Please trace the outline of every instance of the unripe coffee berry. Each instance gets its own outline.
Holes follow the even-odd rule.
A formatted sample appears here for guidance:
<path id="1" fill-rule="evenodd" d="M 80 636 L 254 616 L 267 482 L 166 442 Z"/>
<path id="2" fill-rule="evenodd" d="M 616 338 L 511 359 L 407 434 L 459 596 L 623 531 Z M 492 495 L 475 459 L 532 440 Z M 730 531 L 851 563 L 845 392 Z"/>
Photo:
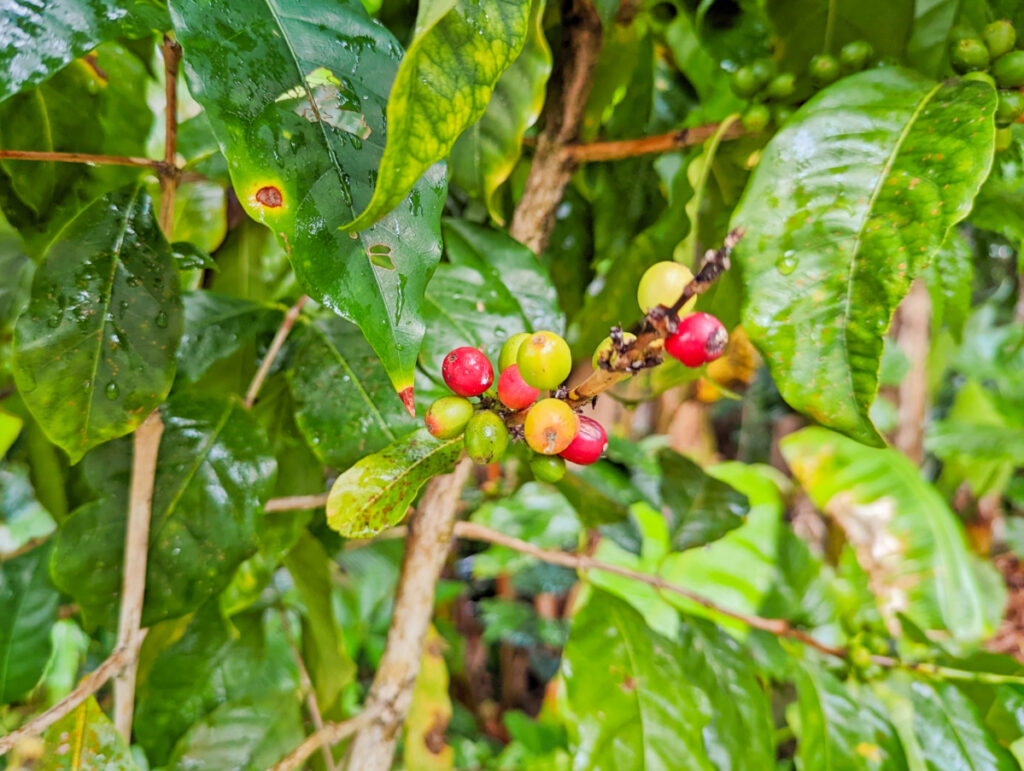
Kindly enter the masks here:
<path id="1" fill-rule="evenodd" d="M 833 56 L 825 54 L 819 54 L 811 59 L 808 70 L 813 82 L 820 87 L 827 86 L 836 80 L 840 74 L 840 67 L 839 63 Z"/>
<path id="2" fill-rule="evenodd" d="M 684 265 L 671 261 L 663 261 L 654 264 L 646 270 L 639 282 L 637 294 L 638 303 L 642 312 L 646 314 L 653 308 L 659 305 L 670 307 L 678 300 L 684 289 L 694 279 L 691 271 Z M 696 302 L 696 296 L 687 302 L 686 310 Z"/>
<path id="3" fill-rule="evenodd" d="M 567 461 L 582 465 L 588 465 L 597 461 L 607 447 L 608 442 L 606 432 L 599 422 L 586 416 L 579 416 L 579 428 L 576 436 L 564 451 L 559 455 Z"/>
<path id="4" fill-rule="evenodd" d="M 527 415 L 524 426 L 524 435 L 528 446 L 536 452 L 545 455 L 557 455 L 567 448 L 577 434 L 579 427 L 579 417 L 566 402 L 551 397 L 540 401 L 532 407 Z"/>
<path id="5" fill-rule="evenodd" d="M 991 72 L 1000 88 L 1018 88 L 1024 86 L 1024 51 L 1011 51 L 998 58 L 992 67 Z"/>
<path id="6" fill-rule="evenodd" d="M 566 469 L 564 460 L 558 456 L 553 456 L 536 454 L 531 457 L 529 464 L 534 477 L 539 481 L 554 483 L 559 481 L 564 477 Z"/>
<path id="7" fill-rule="evenodd" d="M 568 344 L 556 333 L 548 331 L 540 331 L 531 335 L 521 345 L 517 354 L 517 363 L 521 377 L 527 383 L 537 389 L 548 390 L 558 388 L 569 376 L 572 365 L 572 357 Z"/>
<path id="8" fill-rule="evenodd" d="M 518 410 L 523 409 L 534 403 L 538 397 L 540 392 L 537 388 L 531 386 L 522 378 L 517 364 L 514 364 L 503 370 L 498 380 L 497 391 L 499 401 L 509 409 Z"/>
<path id="9" fill-rule="evenodd" d="M 954 69 L 961 74 L 976 70 L 984 70 L 989 66 L 990 60 L 989 52 L 982 41 L 974 38 L 966 38 L 955 43 L 950 49 L 950 60 Z"/>
<path id="10" fill-rule="evenodd" d="M 1018 90 L 1000 90 L 998 93 L 998 101 L 995 116 L 995 122 L 997 127 L 1004 128 L 1013 124 L 1024 111 L 1024 95 Z"/>
<path id="11" fill-rule="evenodd" d="M 491 385 L 493 381 L 493 369 L 485 354 L 478 349 L 466 346 L 455 349 L 445 356 L 442 366 L 442 375 L 445 382 L 451 390 L 460 396 L 467 397 L 477 396 L 486 391 Z"/>
<path id="12" fill-rule="evenodd" d="M 982 37 L 991 57 L 995 59 L 1012 50 L 1016 43 L 1016 30 L 1008 20 L 998 20 L 987 25 L 983 31 Z"/>
<path id="13" fill-rule="evenodd" d="M 728 334 L 725 328 L 717 318 L 707 313 L 697 312 L 679 320 L 677 331 L 665 340 L 665 350 L 688 367 L 697 367 L 716 359 L 722 354 L 728 341 Z"/>
<path id="14" fill-rule="evenodd" d="M 499 355 L 498 370 L 502 372 L 512 365 L 516 363 L 518 352 L 522 344 L 530 337 L 529 333 L 523 332 L 511 336 L 503 345 Z"/>
<path id="15" fill-rule="evenodd" d="M 426 413 L 425 422 L 428 431 L 438 439 L 450 439 L 462 433 L 474 412 L 474 405 L 465 398 L 456 396 L 446 396 L 438 399 L 431 404 Z"/>
<path id="16" fill-rule="evenodd" d="M 771 119 L 771 112 L 768 106 L 764 104 L 753 104 L 744 111 L 741 118 L 742 125 L 746 131 L 753 133 L 758 133 L 764 130 L 768 125 Z"/>
<path id="17" fill-rule="evenodd" d="M 776 76 L 771 80 L 766 88 L 766 96 L 772 99 L 784 99 L 789 97 L 795 92 L 796 86 L 796 79 L 794 73 L 783 73 Z"/>
<path id="18" fill-rule="evenodd" d="M 509 436 L 504 423 L 498 415 L 489 410 L 484 410 L 475 414 L 469 421 L 465 430 L 464 444 L 468 456 L 477 464 L 484 465 L 500 461 L 503 457 L 508 446 Z"/>
<path id="19" fill-rule="evenodd" d="M 596 348 L 592 358 L 592 365 L 595 370 L 600 368 L 600 363 L 602 355 L 606 352 L 611 352 L 613 343 L 610 336 L 604 339 Z M 636 340 L 636 335 L 628 332 L 623 332 L 622 336 L 624 343 L 631 343 Z"/>
<path id="20" fill-rule="evenodd" d="M 858 40 L 845 44 L 840 51 L 840 61 L 842 69 L 846 72 L 852 73 L 862 71 L 875 52 L 870 43 L 863 40 Z"/>

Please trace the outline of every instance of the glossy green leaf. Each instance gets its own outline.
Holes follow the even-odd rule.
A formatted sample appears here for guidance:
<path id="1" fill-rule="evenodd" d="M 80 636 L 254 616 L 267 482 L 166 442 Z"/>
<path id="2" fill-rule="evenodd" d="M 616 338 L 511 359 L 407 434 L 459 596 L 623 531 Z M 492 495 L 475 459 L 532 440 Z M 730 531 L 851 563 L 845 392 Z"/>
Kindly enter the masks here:
<path id="1" fill-rule="evenodd" d="M 428 18 L 417 18 L 416 35 L 402 60 L 390 92 L 387 108 L 387 143 L 380 161 L 377 183 L 369 204 L 345 229 L 356 231 L 368 227 L 398 205 L 432 164 L 446 157 L 460 134 L 484 114 L 500 76 L 516 59 L 523 47 L 529 30 L 530 0 L 505 0 L 501 2 L 478 2 L 474 0 L 457 0 L 434 6 Z"/>
<path id="2" fill-rule="evenodd" d="M 14 559 L 0 563 L 0 704 L 10 704 L 24 697 L 37 683 L 45 668 L 51 652 L 50 628 L 57 620 L 59 595 L 51 583 L 47 570 L 49 549 L 37 549 Z"/>
<path id="3" fill-rule="evenodd" d="M 732 222 L 749 230 L 735 253 L 743 271 L 745 300 L 742 321 L 751 341 L 762 351 L 784 398 L 796 409 L 867 444 L 881 445 L 882 441 L 867 414 L 876 393 L 883 337 L 895 307 L 945 239 L 950 227 L 965 217 L 990 167 L 993 150 L 993 90 L 983 83 L 956 81 L 937 85 L 903 69 L 878 68 L 841 80 L 806 103 L 767 146 Z"/>
<path id="4" fill-rule="evenodd" d="M 272 613 L 262 620 L 257 612 L 232 616 L 230 627 L 220 614 L 216 601 L 203 606 L 185 627 L 172 633 L 177 639 L 161 643 L 155 639 L 163 625 L 151 631 L 143 649 L 133 733 L 154 766 L 165 764 L 175 744 L 190 729 L 224 703 L 276 696 L 286 701 L 293 698 L 298 686 L 298 674 L 289 641 L 280 627 L 280 616 Z"/>
<path id="5" fill-rule="evenodd" d="M 235 568 L 256 549 L 255 530 L 273 486 L 276 465 L 266 446 L 266 437 L 248 413 L 237 402 L 185 392 L 172 398 L 162 410 L 164 426 L 155 481 L 143 624 L 191 612 L 227 585 Z M 112 492 L 79 508 L 62 523 L 57 538 L 51 566 L 56 584 L 76 599 L 89 622 L 112 623 L 115 617 L 123 553 L 125 495 Z"/>
<path id="6" fill-rule="evenodd" d="M 446 220 L 444 226 L 445 241 L 450 263 L 440 266 L 427 289 L 425 315 L 429 330 L 422 349 L 422 363 L 425 370 L 439 381 L 441 363 L 445 355 L 458 346 L 471 345 L 484 351 L 495 365 L 502 345 L 508 337 L 519 332 L 547 329 L 559 333 L 564 331 L 565 320 L 558 306 L 557 293 L 545 268 L 529 249 L 502 232 L 463 221 Z"/>
<path id="7" fill-rule="evenodd" d="M 934 77 L 942 75 L 942 67 L 948 59 L 949 38 L 962 4 L 959 0 L 916 0 L 913 5 L 914 9 L 914 19 L 910 37 L 907 44 L 907 61 L 924 74 Z"/>
<path id="8" fill-rule="evenodd" d="M 291 366 L 286 375 L 295 406 L 295 421 L 320 463 L 337 468 L 347 468 L 367 454 L 378 451 L 418 425 L 395 398 L 387 375 L 356 327 L 340 319 L 325 319 L 309 325 L 301 333 Z"/>
<path id="9" fill-rule="evenodd" d="M 198 0 L 172 0 L 171 9 L 177 35 L 185 50 L 185 66 L 192 92 L 203 107 L 226 158 L 237 197 L 251 217 L 269 226 L 290 256 L 298 278 L 313 298 L 358 324 L 383 362 L 396 391 L 412 388 L 414 365 L 424 331 L 420 317 L 422 293 L 440 255 L 439 216 L 446 188 L 443 166 L 418 170 L 412 193 L 382 221 L 354 235 L 341 230 L 370 199 L 385 140 L 385 124 L 393 131 L 394 121 L 385 119 L 386 96 L 402 51 L 389 31 L 367 16 L 358 0 L 260 0 L 251 3 L 210 5 Z"/>
<path id="10" fill-rule="evenodd" d="M 327 522 L 332 528 L 348 538 L 366 538 L 397 524 L 404 518 L 419 489 L 432 477 L 450 471 L 463 449 L 462 436 L 447 440 L 435 440 L 423 427 L 399 439 L 379 452 L 366 456 L 338 477 L 331 489 L 327 504 Z"/>
<path id="11" fill-rule="evenodd" d="M 0 220 L 0 274 L 6 278 L 0 285 L 0 332 L 7 330 L 28 303 L 30 287 L 35 265 L 25 253 L 15 232 Z"/>
<path id="12" fill-rule="evenodd" d="M 19 319 L 15 331 L 15 375 L 18 388 L 33 415 L 53 442 L 65 450 L 74 464 L 90 447 L 133 431 L 169 392 L 175 370 L 175 353 L 183 324 L 178 278 L 167 246 L 156 223 L 151 201 L 138 187 L 109 195 L 89 207 L 68 226 L 34 276 L 29 306 Z"/>
<path id="13" fill-rule="evenodd" d="M 662 474 L 660 489 L 663 505 L 671 514 L 671 548 L 677 551 L 704 545 L 719 538 L 743 524 L 750 509 L 746 496 L 725 483 L 708 475 L 694 462 L 670 449 L 664 449 L 657 455 Z"/>
<path id="14" fill-rule="evenodd" d="M 452 181 L 472 196 L 486 205 L 493 220 L 504 225 L 504 218 L 495 196 L 496 191 L 509 176 L 520 157 L 524 132 L 537 121 L 544 101 L 547 81 L 552 65 L 552 55 L 543 31 L 543 19 L 546 0 L 534 0 L 531 9 L 527 37 L 521 53 L 498 80 L 484 114 L 460 135 L 452 148 L 449 162 Z"/>
<path id="15" fill-rule="evenodd" d="M 567 704 L 572 717 L 569 722 L 575 769 L 606 769 L 617 771 L 653 769 L 700 769 L 708 771 L 714 768 L 704 750 L 702 733 L 708 721 L 701 704 L 702 693 L 689 683 L 673 642 L 648 628 L 641 614 L 617 597 L 595 590 L 586 605 L 576 614 L 562 663 Z"/>
<path id="16" fill-rule="evenodd" d="M 181 184 L 176 191 L 172 229 L 172 240 L 188 242 L 207 252 L 213 252 L 223 241 L 227 232 L 227 200 L 224 187 L 220 184 L 206 180 L 197 180 Z"/>
<path id="17" fill-rule="evenodd" d="M 932 328 L 934 332 L 944 325 L 948 327 L 957 343 L 961 340 L 963 327 L 970 313 L 973 274 L 972 251 L 962 236 L 953 228 L 942 246 L 936 254 L 925 275 L 932 303 Z"/>
<path id="18" fill-rule="evenodd" d="M 946 630 L 959 640 L 981 640 L 991 634 L 1000 622 L 1004 595 L 992 589 L 983 572 L 993 570 L 968 552 L 963 527 L 937 491 L 921 478 L 917 468 L 903 454 L 891 449 L 873 449 L 821 428 L 808 428 L 787 437 L 780 443 L 785 459 L 816 505 L 843 528 L 863 567 L 872 578 L 872 587 L 889 618 L 898 609 L 924 630 Z"/>
<path id="19" fill-rule="evenodd" d="M 51 516 L 36 498 L 29 477 L 29 469 L 21 464 L 0 464 L 0 553 L 13 551 L 23 546 L 33 539 L 47 535 L 54 530 L 54 522 Z"/>
<path id="20" fill-rule="evenodd" d="M 134 761 L 124 738 L 100 708 L 94 697 L 90 696 L 85 702 L 48 728 L 43 737 L 44 745 L 42 763 L 37 767 L 43 771 L 79 771 L 83 769 L 103 768 L 107 771 L 137 771 L 138 767 Z"/>
<path id="21" fill-rule="evenodd" d="M 184 315 L 184 329 L 177 355 L 178 373 L 188 381 L 195 382 L 216 362 L 229 357 L 241 349 L 243 345 L 261 336 L 274 333 L 283 316 L 280 309 L 258 303 L 208 291 L 190 291 L 183 293 Z"/>
<path id="22" fill-rule="evenodd" d="M 218 272 L 214 274 L 210 283 L 210 290 L 243 298 L 252 301 L 280 301 L 286 298 L 290 300 L 302 293 L 297 284 L 286 253 L 268 228 L 248 218 L 244 218 L 229 234 L 217 253 Z"/>
<path id="23" fill-rule="evenodd" d="M 812 664 L 797 669 L 796 681 L 798 700 L 795 706 L 798 718 L 794 727 L 797 738 L 797 755 L 803 771 L 866 771 L 871 768 L 880 771 L 897 771 L 908 768 L 902 745 L 894 728 L 885 715 L 874 708 L 862 698 L 858 699 L 832 675 Z"/>
<path id="24" fill-rule="evenodd" d="M 3 12 L 0 16 L 0 96 L 0 102 L 21 91 L 45 80 L 76 58 L 91 50 L 102 41 L 122 37 L 143 37 L 168 26 L 166 11 L 156 0 L 49 0 L 43 5 L 31 0 L 5 0 Z"/>

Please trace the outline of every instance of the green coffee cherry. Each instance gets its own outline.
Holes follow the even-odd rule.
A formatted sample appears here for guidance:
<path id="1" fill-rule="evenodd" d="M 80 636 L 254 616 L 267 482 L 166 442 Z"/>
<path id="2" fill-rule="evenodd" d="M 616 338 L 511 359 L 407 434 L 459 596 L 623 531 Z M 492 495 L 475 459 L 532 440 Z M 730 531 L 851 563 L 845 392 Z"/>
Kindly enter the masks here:
<path id="1" fill-rule="evenodd" d="M 998 20 L 987 25 L 982 34 L 982 39 L 988 49 L 990 56 L 995 59 L 1012 50 L 1016 43 L 1016 32 L 1012 24 L 1006 20 Z"/>
<path id="2" fill-rule="evenodd" d="M 998 103 L 995 115 L 995 121 L 997 126 L 1001 128 L 1010 127 L 1024 111 L 1024 94 L 1017 90 L 1000 90 Z"/>
<path id="3" fill-rule="evenodd" d="M 961 74 L 972 71 L 988 69 L 990 61 L 990 55 L 983 42 L 975 38 L 967 38 L 957 42 L 951 47 L 950 54 L 951 63 L 954 69 Z"/>
<path id="4" fill-rule="evenodd" d="M 772 99 L 784 99 L 789 97 L 795 92 L 796 82 L 794 73 L 781 73 L 773 78 L 767 86 L 765 92 L 766 96 Z"/>
<path id="5" fill-rule="evenodd" d="M 467 454 L 476 464 L 487 465 L 499 461 L 503 458 L 509 442 L 509 436 L 503 420 L 495 413 L 489 410 L 484 410 L 473 415 L 466 426 L 464 441 Z"/>
<path id="6" fill-rule="evenodd" d="M 775 61 L 766 57 L 756 59 L 750 66 L 751 71 L 755 78 L 759 89 L 767 85 L 777 73 L 777 65 Z"/>
<path id="7" fill-rule="evenodd" d="M 874 54 L 874 50 L 869 42 L 862 40 L 858 40 L 849 43 L 843 46 L 840 52 L 840 62 L 842 70 L 849 73 L 858 72 L 864 69 Z"/>
<path id="8" fill-rule="evenodd" d="M 565 474 L 566 468 L 564 459 L 556 455 L 552 456 L 536 454 L 529 461 L 530 468 L 535 478 L 540 481 L 552 483 L 558 482 Z"/>
<path id="9" fill-rule="evenodd" d="M 1008 127 L 1004 128 L 997 128 L 995 136 L 995 149 L 998 151 L 1004 151 L 1010 148 L 1013 143 L 1013 133 L 1011 128 Z"/>
<path id="10" fill-rule="evenodd" d="M 812 58 L 809 65 L 809 73 L 813 82 L 820 87 L 826 86 L 837 80 L 840 74 L 840 66 L 835 57 L 825 54 L 821 54 Z"/>
<path id="11" fill-rule="evenodd" d="M 1018 88 L 1024 85 L 1024 51 L 1011 51 L 998 58 L 992 67 L 991 72 L 1000 88 Z"/>
<path id="12" fill-rule="evenodd" d="M 530 337 L 529 333 L 524 332 L 512 335 L 503 345 L 499 355 L 498 372 L 502 372 L 512 365 L 516 363 L 516 359 L 519 349 L 523 342 Z"/>
<path id="13" fill-rule="evenodd" d="M 428 430 L 434 437 L 441 439 L 450 439 L 462 433 L 474 412 L 474 406 L 468 399 L 457 396 L 447 396 L 438 399 L 431 404 L 427 411 L 425 418 L 425 423 Z"/>
<path id="14" fill-rule="evenodd" d="M 760 88 L 762 84 L 758 80 L 751 66 L 745 65 L 733 72 L 731 79 L 731 87 L 735 94 L 743 98 L 748 98 L 754 95 Z"/>
<path id="15" fill-rule="evenodd" d="M 783 126 L 790 118 L 795 110 L 790 105 L 775 105 L 772 109 L 772 119 L 776 126 L 779 127 Z"/>
<path id="16" fill-rule="evenodd" d="M 522 379 L 533 388 L 544 390 L 556 389 L 569 376 L 572 366 L 572 357 L 570 348 L 563 338 L 551 331 L 539 331 L 529 336 L 521 345 L 518 351 L 516 362 Z"/>
<path id="17" fill-rule="evenodd" d="M 758 133 L 764 130 L 767 126 L 771 119 L 771 113 L 768 107 L 763 104 L 753 104 L 744 112 L 741 119 L 743 127 L 748 131 L 752 133 Z"/>
<path id="18" fill-rule="evenodd" d="M 988 72 L 982 71 L 975 71 L 964 74 L 961 80 L 968 81 L 973 81 L 986 83 L 994 88 L 997 86 L 995 80 Z"/>

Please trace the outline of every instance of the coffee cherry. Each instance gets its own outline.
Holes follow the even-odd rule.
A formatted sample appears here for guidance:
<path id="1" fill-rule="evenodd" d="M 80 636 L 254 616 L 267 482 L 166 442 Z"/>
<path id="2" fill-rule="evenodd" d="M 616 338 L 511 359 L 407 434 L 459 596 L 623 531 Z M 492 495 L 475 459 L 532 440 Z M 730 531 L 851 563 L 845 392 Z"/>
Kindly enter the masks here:
<path id="1" fill-rule="evenodd" d="M 498 370 L 502 372 L 516 363 L 518 351 L 522 344 L 526 340 L 530 337 L 530 333 L 523 332 L 512 335 L 503 345 L 499 355 Z"/>
<path id="2" fill-rule="evenodd" d="M 991 72 L 1000 88 L 1018 88 L 1024 85 L 1024 51 L 1011 51 L 998 58 L 993 65 Z"/>
<path id="3" fill-rule="evenodd" d="M 998 103 L 995 115 L 995 122 L 998 127 L 1003 128 L 1008 127 L 1013 124 L 1024 111 L 1024 95 L 1018 90 L 1000 90 Z"/>
<path id="4" fill-rule="evenodd" d="M 438 399 L 431 404 L 426 413 L 425 422 L 428 431 L 438 439 L 450 439 L 462 433 L 474 412 L 474 405 L 466 399 L 458 396 L 446 396 Z"/>
<path id="5" fill-rule="evenodd" d="M 510 409 L 516 410 L 523 409 L 534 403 L 540 394 L 539 390 L 527 384 L 520 374 L 518 365 L 514 364 L 502 371 L 498 379 L 497 394 L 501 403 Z"/>
<path id="6" fill-rule="evenodd" d="M 646 270 L 639 282 L 637 295 L 638 303 L 642 312 L 646 314 L 652 309 L 659 305 L 670 307 L 678 300 L 684 289 L 693 279 L 693 275 L 687 267 L 679 263 L 671 261 L 663 261 L 654 264 Z M 683 310 L 692 306 L 689 301 Z M 696 297 L 692 298 L 694 304 Z"/>
<path id="7" fill-rule="evenodd" d="M 771 113 L 767 105 L 761 104 L 753 104 L 744 111 L 741 120 L 743 127 L 749 132 L 754 133 L 758 133 L 764 130 L 771 120 Z"/>
<path id="8" fill-rule="evenodd" d="M 555 389 L 563 383 L 569 375 L 572 367 L 572 356 L 568 345 L 558 334 L 548 331 L 540 331 L 531 335 L 522 344 L 518 352 L 516 361 L 521 377 L 526 383 L 535 388 L 545 390 Z"/>
<path id="9" fill-rule="evenodd" d="M 735 94 L 742 98 L 748 98 L 752 96 L 761 88 L 761 84 L 758 79 L 751 66 L 746 65 L 739 68 L 732 74 L 731 81 L 731 87 Z"/>
<path id="10" fill-rule="evenodd" d="M 868 62 L 874 54 L 874 50 L 869 42 L 862 40 L 857 40 L 844 45 L 840 51 L 840 61 L 842 70 L 849 73 L 858 72 L 864 69 Z"/>
<path id="11" fill-rule="evenodd" d="M 607 351 L 610 352 L 612 349 L 613 343 L 610 336 L 604 339 L 596 348 L 592 358 L 592 365 L 595 370 L 600 368 L 600 359 L 602 354 Z M 622 336 L 624 343 L 630 343 L 636 340 L 636 335 L 628 332 L 623 332 Z"/>
<path id="12" fill-rule="evenodd" d="M 767 85 L 777 73 L 777 63 L 772 59 L 765 57 L 761 57 L 752 62 L 750 66 L 751 71 L 758 84 L 759 89 Z"/>
<path id="13" fill-rule="evenodd" d="M 665 350 L 688 367 L 697 367 L 716 359 L 722 354 L 728 341 L 728 334 L 725 328 L 717 318 L 708 313 L 698 312 L 680 319 L 676 333 L 665 340 Z"/>
<path id="14" fill-rule="evenodd" d="M 833 56 L 825 54 L 821 54 L 812 58 L 809 64 L 809 73 L 813 82 L 820 87 L 826 86 L 838 79 L 841 71 L 839 63 Z"/>
<path id="15" fill-rule="evenodd" d="M 442 366 L 443 379 L 450 389 L 460 396 L 467 397 L 478 396 L 489 388 L 493 381 L 493 369 L 485 354 L 478 349 L 466 346 L 455 349 L 444 358 Z"/>
<path id="16" fill-rule="evenodd" d="M 579 416 L 579 429 L 576 436 L 564 451 L 559 453 L 560 457 L 570 462 L 582 465 L 588 465 L 597 461 L 607 447 L 608 442 L 606 432 L 599 422 L 586 416 Z"/>
<path id="17" fill-rule="evenodd" d="M 772 99 L 784 99 L 789 97 L 795 92 L 796 82 L 794 73 L 783 73 L 774 77 L 769 83 L 765 92 L 766 96 Z"/>
<path id="18" fill-rule="evenodd" d="M 983 42 L 975 38 L 966 38 L 955 43 L 950 49 L 950 60 L 954 69 L 961 74 L 976 70 L 984 70 L 989 66 L 990 60 L 989 53 Z"/>
<path id="19" fill-rule="evenodd" d="M 579 429 L 579 417 L 566 402 L 551 397 L 534 404 L 527 415 L 524 426 L 525 439 L 529 447 L 538 453 L 545 455 L 556 455 L 566 449 L 575 437 Z"/>
<path id="20" fill-rule="evenodd" d="M 776 126 L 780 127 L 784 125 L 794 113 L 794 109 L 790 105 L 777 104 L 772 107 L 772 119 Z"/>
<path id="21" fill-rule="evenodd" d="M 991 57 L 995 59 L 1012 50 L 1016 43 L 1016 32 L 1012 24 L 1006 20 L 998 20 L 987 25 L 983 31 L 982 39 L 988 50 Z"/>
<path id="22" fill-rule="evenodd" d="M 555 483 L 562 479 L 566 471 L 565 462 L 561 457 L 535 454 L 531 458 L 529 463 L 531 471 L 536 479 L 544 482 Z"/>
<path id="23" fill-rule="evenodd" d="M 485 465 L 499 461 L 503 458 L 509 442 L 509 436 L 504 423 L 498 415 L 489 410 L 484 410 L 474 414 L 466 426 L 464 441 L 467 454 L 476 464 Z"/>
<path id="24" fill-rule="evenodd" d="M 1013 143 L 1013 133 L 1011 128 L 1007 127 L 1008 128 L 997 128 L 995 135 L 995 149 L 998 151 L 1004 151 L 1010 148 Z"/>
<path id="25" fill-rule="evenodd" d="M 968 81 L 974 81 L 986 83 L 996 89 L 996 84 L 995 80 L 988 72 L 982 71 L 973 71 L 963 75 L 961 80 Z"/>

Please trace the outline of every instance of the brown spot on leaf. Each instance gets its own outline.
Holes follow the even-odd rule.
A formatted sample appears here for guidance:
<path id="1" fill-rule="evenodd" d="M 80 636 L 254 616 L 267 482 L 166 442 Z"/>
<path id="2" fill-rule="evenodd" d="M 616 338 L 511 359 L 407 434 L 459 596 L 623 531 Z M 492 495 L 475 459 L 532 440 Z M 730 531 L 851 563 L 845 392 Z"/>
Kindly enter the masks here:
<path id="1" fill-rule="evenodd" d="M 432 753 L 436 755 L 442 752 L 446 745 L 446 740 L 447 720 L 438 712 L 436 712 L 431 726 L 424 736 L 424 743 L 427 749 Z"/>
<path id="2" fill-rule="evenodd" d="M 627 692 L 633 692 L 636 688 L 636 680 L 631 676 L 626 676 L 623 681 L 622 686 L 623 690 Z"/>
<path id="3" fill-rule="evenodd" d="M 256 200 L 265 207 L 272 208 L 278 208 L 282 206 L 283 202 L 283 198 L 280 189 L 274 186 L 264 186 L 257 191 L 255 195 Z"/>

